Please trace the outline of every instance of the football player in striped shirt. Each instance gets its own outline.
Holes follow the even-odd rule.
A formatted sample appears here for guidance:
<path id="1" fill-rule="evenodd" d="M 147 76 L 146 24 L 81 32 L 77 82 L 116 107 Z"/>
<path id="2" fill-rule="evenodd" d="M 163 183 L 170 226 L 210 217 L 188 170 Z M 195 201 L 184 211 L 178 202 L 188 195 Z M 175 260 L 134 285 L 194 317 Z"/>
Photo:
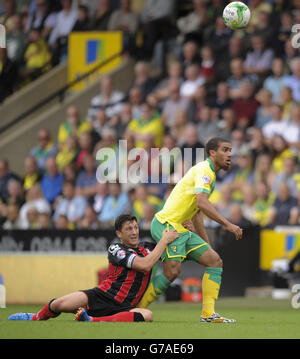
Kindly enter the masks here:
<path id="1" fill-rule="evenodd" d="M 155 214 L 151 226 L 152 237 L 159 243 L 163 231 L 175 229 L 179 234 L 179 238 L 166 247 L 161 258 L 164 264 L 164 272 L 152 280 L 138 307 L 146 308 L 162 294 L 179 274 L 181 269 L 181 265 L 184 260 L 192 260 L 205 266 L 205 271 L 202 282 L 203 302 L 200 322 L 234 322 L 235 320 L 224 318 L 215 312 L 215 301 L 217 300 L 221 282 L 222 268 L 222 261 L 218 254 L 211 248 L 208 236 L 203 225 L 203 214 L 220 224 L 235 235 L 237 240 L 242 237 L 242 229 L 231 223 L 219 213 L 208 199 L 214 190 L 217 171 L 222 169 L 226 171 L 230 169 L 231 163 L 231 144 L 225 139 L 214 137 L 208 141 L 205 147 L 207 159 L 193 166 L 176 185 L 166 201 L 162 210 Z"/>
<path id="2" fill-rule="evenodd" d="M 53 299 L 48 303 L 37 313 L 17 313 L 10 316 L 8 320 L 46 320 L 57 317 L 61 312 L 70 313 L 76 313 L 75 320 L 81 321 L 104 322 L 122 322 L 153 321 L 153 316 L 150 310 L 136 307 L 143 295 L 150 281 L 152 267 L 157 263 L 167 245 L 177 238 L 178 234 L 176 230 L 168 231 L 163 231 L 161 240 L 151 252 L 138 244 L 139 238 L 139 229 L 136 217 L 129 215 L 120 215 L 115 222 L 115 227 L 116 233 L 121 243 L 111 244 L 108 250 L 109 270 L 108 277 L 95 288 L 72 293 L 57 299 Z"/>

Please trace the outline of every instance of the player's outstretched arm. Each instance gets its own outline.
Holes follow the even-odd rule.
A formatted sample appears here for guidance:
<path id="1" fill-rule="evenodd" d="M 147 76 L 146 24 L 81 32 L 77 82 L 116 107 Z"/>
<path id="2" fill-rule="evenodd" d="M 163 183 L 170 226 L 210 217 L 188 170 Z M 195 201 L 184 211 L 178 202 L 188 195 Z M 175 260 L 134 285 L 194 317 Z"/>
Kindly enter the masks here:
<path id="1" fill-rule="evenodd" d="M 227 230 L 231 232 L 235 235 L 237 240 L 241 238 L 242 236 L 242 229 L 238 226 L 233 224 L 220 214 L 210 202 L 208 198 L 208 194 L 202 192 L 197 194 L 197 205 L 200 210 L 207 216 L 218 223 L 224 226 Z"/>
<path id="2" fill-rule="evenodd" d="M 133 263 L 133 267 L 131 267 L 137 271 L 148 272 L 149 272 L 158 261 L 160 258 L 167 245 L 172 242 L 177 238 L 178 238 L 178 234 L 176 230 L 174 229 L 169 231 L 168 232 L 166 228 L 163 232 L 161 240 L 158 242 L 154 249 L 150 254 L 145 257 L 141 257 L 137 256 L 134 261 Z"/>

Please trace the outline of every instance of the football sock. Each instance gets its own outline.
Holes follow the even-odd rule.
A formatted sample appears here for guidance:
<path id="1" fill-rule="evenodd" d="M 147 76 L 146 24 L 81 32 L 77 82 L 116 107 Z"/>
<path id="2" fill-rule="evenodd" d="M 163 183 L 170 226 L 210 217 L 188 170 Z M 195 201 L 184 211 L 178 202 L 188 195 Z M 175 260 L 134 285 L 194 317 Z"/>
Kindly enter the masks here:
<path id="1" fill-rule="evenodd" d="M 221 278 L 223 269 L 216 267 L 207 267 L 204 274 L 202 281 L 202 292 L 203 296 L 202 311 L 202 317 L 209 317 L 214 313 L 215 309 L 215 301 L 217 300 L 219 292 L 221 282 Z"/>
<path id="2" fill-rule="evenodd" d="M 137 312 L 121 312 L 110 316 L 98 317 L 90 317 L 92 322 L 139 322 L 144 321 L 144 318 L 142 314 Z"/>
<path id="3" fill-rule="evenodd" d="M 38 320 L 48 320 L 48 319 L 57 317 L 60 313 L 57 313 L 53 311 L 50 309 L 50 304 L 56 299 L 53 299 L 48 303 L 37 313 L 33 315 L 32 319 L 33 321 Z"/>
<path id="4" fill-rule="evenodd" d="M 153 302 L 159 298 L 161 294 L 163 294 L 168 287 L 171 283 L 172 282 L 168 280 L 163 273 L 153 279 L 150 283 L 147 289 L 137 307 L 142 308 L 146 308 Z"/>

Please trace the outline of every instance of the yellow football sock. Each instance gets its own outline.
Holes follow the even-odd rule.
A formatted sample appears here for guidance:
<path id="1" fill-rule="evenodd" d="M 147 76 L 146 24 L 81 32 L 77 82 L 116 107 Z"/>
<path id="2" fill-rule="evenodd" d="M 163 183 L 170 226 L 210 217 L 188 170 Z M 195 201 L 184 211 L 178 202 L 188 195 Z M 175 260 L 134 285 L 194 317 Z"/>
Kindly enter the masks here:
<path id="1" fill-rule="evenodd" d="M 202 309 L 202 317 L 206 318 L 212 315 L 215 311 L 215 301 L 217 300 L 219 292 L 221 280 L 222 268 L 212 267 L 206 268 L 202 281 L 202 292 L 203 296 Z"/>
<path id="2" fill-rule="evenodd" d="M 161 294 L 163 294 L 166 289 L 167 289 L 171 282 L 165 277 L 163 273 L 153 279 L 149 285 L 141 300 L 137 306 L 139 308 L 146 308 L 153 302 L 159 298 Z"/>

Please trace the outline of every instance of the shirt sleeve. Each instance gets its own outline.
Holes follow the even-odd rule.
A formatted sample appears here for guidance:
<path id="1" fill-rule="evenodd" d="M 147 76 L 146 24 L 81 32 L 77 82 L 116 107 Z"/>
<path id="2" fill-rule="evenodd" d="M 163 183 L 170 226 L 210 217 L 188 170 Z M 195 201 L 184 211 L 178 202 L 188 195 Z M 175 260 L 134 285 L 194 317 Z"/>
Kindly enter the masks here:
<path id="1" fill-rule="evenodd" d="M 213 179 L 210 172 L 205 168 L 199 168 L 201 169 L 196 169 L 197 173 L 196 171 L 195 189 L 195 193 L 206 193 L 209 195 L 213 192 L 212 187 Z"/>
<path id="2" fill-rule="evenodd" d="M 108 256 L 109 262 L 110 262 L 114 265 L 122 266 L 128 268 L 128 269 L 132 269 L 133 263 L 135 259 L 137 256 L 136 254 L 124 248 L 117 244 L 113 244 L 109 247 L 108 252 Z"/>

